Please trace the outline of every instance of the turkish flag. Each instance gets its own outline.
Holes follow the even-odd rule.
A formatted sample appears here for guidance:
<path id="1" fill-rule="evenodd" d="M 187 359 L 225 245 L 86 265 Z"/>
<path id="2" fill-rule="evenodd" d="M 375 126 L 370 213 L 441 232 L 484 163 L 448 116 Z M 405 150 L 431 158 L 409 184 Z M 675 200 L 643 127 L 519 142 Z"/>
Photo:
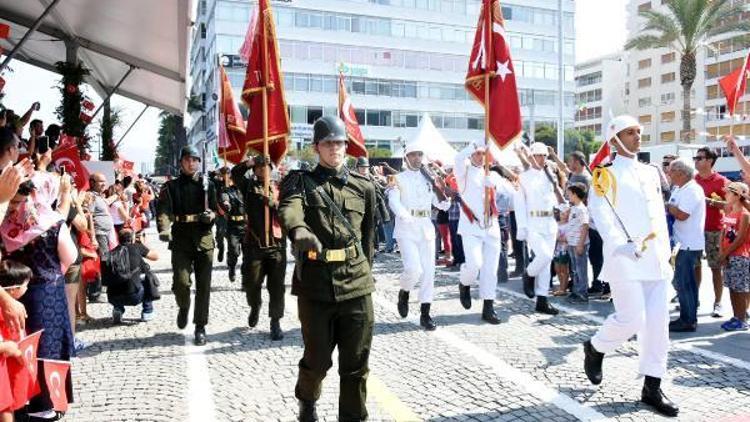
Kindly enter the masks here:
<path id="1" fill-rule="evenodd" d="M 43 363 L 44 380 L 54 410 L 62 412 L 66 412 L 68 408 L 68 401 L 66 384 L 71 365 L 70 362 L 54 360 L 40 359 Z"/>
<path id="2" fill-rule="evenodd" d="M 242 93 L 242 98 L 249 110 L 249 114 L 245 138 L 246 146 L 262 153 L 264 152 L 264 143 L 268 142 L 268 152 L 272 161 L 278 164 L 287 153 L 287 138 L 290 132 L 290 126 L 287 106 L 284 96 L 284 88 L 280 70 L 278 50 L 273 15 L 268 0 L 259 0 L 259 9 L 257 27 L 252 36 L 254 37 Z M 266 101 L 263 100 L 265 90 Z"/>
<path id="3" fill-rule="evenodd" d="M 94 110 L 94 103 L 89 100 L 83 100 L 81 104 L 82 107 L 87 110 L 90 111 Z"/>
<path id="4" fill-rule="evenodd" d="M 83 165 L 80 159 L 78 148 L 75 144 L 68 144 L 64 145 L 61 145 L 52 151 L 52 162 L 59 168 L 64 166 L 67 173 L 69 173 L 73 179 L 79 191 L 84 191 L 89 189 L 89 172 Z"/>
<path id="5" fill-rule="evenodd" d="M 9 25 L 0 23 L 0 39 L 7 39 L 10 35 L 10 27 Z"/>
<path id="6" fill-rule="evenodd" d="M 236 164 L 240 163 L 244 159 L 245 124 L 244 119 L 239 109 L 238 105 L 234 100 L 231 84 L 223 66 L 220 66 L 219 90 L 220 94 L 219 111 L 219 119 L 218 154 L 226 160 Z"/>
<path id="7" fill-rule="evenodd" d="M 62 133 L 59 140 L 58 144 L 58 148 L 61 148 L 65 146 L 73 145 L 77 145 L 77 138 L 75 137 L 70 136 L 64 133 Z"/>
<path id="8" fill-rule="evenodd" d="M 597 166 L 606 164 L 610 162 L 612 153 L 610 148 L 609 142 L 605 141 L 601 146 L 590 163 L 589 168 L 593 171 Z"/>
<path id="9" fill-rule="evenodd" d="M 4 78 L 0 77 L 0 91 L 1 93 L 4 87 L 6 82 Z"/>
<path id="10" fill-rule="evenodd" d="M 354 157 L 367 157 L 368 153 L 365 145 L 365 141 L 360 129 L 356 116 L 355 111 L 346 89 L 343 73 L 339 74 L 339 91 L 338 102 L 339 116 L 345 124 L 346 129 L 349 142 L 347 146 L 346 153 Z"/>
<path id="11" fill-rule="evenodd" d="M 730 115 L 734 115 L 736 106 L 740 98 L 745 94 L 747 85 L 747 80 L 750 76 L 750 53 L 748 53 L 742 66 L 719 80 L 719 84 L 721 87 L 727 100 L 727 108 Z"/>
<path id="12" fill-rule="evenodd" d="M 83 112 L 81 112 L 79 116 L 80 120 L 86 124 L 90 124 L 92 120 L 92 116 L 87 114 Z"/>
<path id="13" fill-rule="evenodd" d="M 514 68 L 510 54 L 509 39 L 506 32 L 501 8 L 498 0 L 483 0 L 465 82 L 466 88 L 478 102 L 484 106 L 488 115 L 490 136 L 502 150 L 521 135 L 522 121 Z M 487 77 L 489 81 L 488 91 L 485 85 Z"/>
<path id="14" fill-rule="evenodd" d="M 38 380 L 38 363 L 37 354 L 39 341 L 43 330 L 40 330 L 22 339 L 17 343 L 22 355 L 19 359 L 8 359 L 8 373 L 11 385 L 13 396 L 13 410 L 16 410 L 24 406 L 30 399 L 38 394 L 41 390 Z"/>

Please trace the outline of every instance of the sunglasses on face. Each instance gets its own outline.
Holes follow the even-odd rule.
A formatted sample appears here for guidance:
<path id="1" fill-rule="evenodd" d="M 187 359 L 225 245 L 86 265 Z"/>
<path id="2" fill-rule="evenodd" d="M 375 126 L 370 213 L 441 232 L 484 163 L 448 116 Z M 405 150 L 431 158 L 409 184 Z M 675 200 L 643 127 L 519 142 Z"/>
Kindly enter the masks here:
<path id="1" fill-rule="evenodd" d="M 708 158 L 704 156 L 695 156 L 694 158 L 693 156 L 693 161 L 700 161 Z"/>

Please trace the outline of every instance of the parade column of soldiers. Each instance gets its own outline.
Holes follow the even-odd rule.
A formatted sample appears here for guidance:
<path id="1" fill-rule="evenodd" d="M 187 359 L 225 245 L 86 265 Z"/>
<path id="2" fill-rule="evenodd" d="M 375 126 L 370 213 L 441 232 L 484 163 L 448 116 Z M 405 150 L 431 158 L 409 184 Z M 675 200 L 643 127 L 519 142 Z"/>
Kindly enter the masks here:
<path id="1" fill-rule="evenodd" d="M 222 237 L 226 239 L 227 243 L 226 248 L 226 254 L 228 270 L 228 277 L 231 282 L 235 282 L 235 273 L 237 262 L 242 250 L 242 243 L 245 236 L 245 228 L 246 224 L 245 209 L 240 188 L 233 182 L 233 178 L 228 178 L 227 172 L 227 168 L 222 168 L 220 172 L 221 188 L 219 194 L 219 205 L 223 215 L 224 232 Z M 221 258 L 223 245 L 219 246 L 219 258 Z M 217 223 L 217 234 L 219 231 L 219 227 Z M 224 242 L 220 238 L 219 242 Z"/>
<path id="2" fill-rule="evenodd" d="M 189 146 L 182 149 L 180 157 L 180 176 L 165 183 L 160 193 L 157 222 L 160 240 L 169 242 L 173 272 L 173 283 L 172 288 L 178 307 L 177 325 L 180 330 L 187 326 L 190 303 L 191 273 L 195 270 L 196 294 L 193 321 L 195 325 L 195 345 L 204 345 L 206 341 L 205 327 L 208 323 L 213 252 L 215 246 L 212 230 L 217 209 L 216 193 L 213 182 L 197 171 L 202 159 L 194 147 Z"/>

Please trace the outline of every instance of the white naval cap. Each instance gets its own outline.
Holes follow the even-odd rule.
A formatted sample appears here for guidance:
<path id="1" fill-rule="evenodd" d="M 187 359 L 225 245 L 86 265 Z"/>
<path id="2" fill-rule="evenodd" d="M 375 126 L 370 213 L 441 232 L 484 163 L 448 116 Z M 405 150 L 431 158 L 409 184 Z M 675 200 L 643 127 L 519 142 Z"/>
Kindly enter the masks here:
<path id="1" fill-rule="evenodd" d="M 630 127 L 639 127 L 642 131 L 642 127 L 637 119 L 632 116 L 628 115 L 621 115 L 612 119 L 607 126 L 605 134 L 606 136 L 606 141 L 610 141 L 620 132 Z"/>
<path id="2" fill-rule="evenodd" d="M 531 144 L 530 149 L 531 155 L 542 155 L 547 156 L 548 154 L 548 147 L 544 144 L 540 142 L 533 142 L 535 143 Z"/>

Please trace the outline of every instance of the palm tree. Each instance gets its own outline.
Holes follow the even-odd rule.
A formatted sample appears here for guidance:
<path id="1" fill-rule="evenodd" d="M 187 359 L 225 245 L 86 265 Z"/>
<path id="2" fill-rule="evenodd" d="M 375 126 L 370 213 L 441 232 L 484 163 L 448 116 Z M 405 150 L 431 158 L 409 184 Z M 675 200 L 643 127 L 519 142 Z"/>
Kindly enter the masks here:
<path id="1" fill-rule="evenodd" d="M 697 74 L 696 55 L 699 48 L 708 44 L 714 37 L 724 34 L 737 33 L 745 38 L 750 30 L 750 21 L 742 21 L 741 16 L 746 7 L 735 0 L 667 0 L 666 5 L 668 12 L 660 12 L 653 10 L 640 11 L 639 15 L 646 21 L 638 35 L 629 40 L 625 45 L 626 49 L 646 50 L 656 48 L 669 48 L 680 55 L 680 83 L 683 90 L 683 108 L 682 113 L 683 131 L 688 134 L 691 130 L 691 121 L 690 116 L 691 104 L 690 93 Z"/>

